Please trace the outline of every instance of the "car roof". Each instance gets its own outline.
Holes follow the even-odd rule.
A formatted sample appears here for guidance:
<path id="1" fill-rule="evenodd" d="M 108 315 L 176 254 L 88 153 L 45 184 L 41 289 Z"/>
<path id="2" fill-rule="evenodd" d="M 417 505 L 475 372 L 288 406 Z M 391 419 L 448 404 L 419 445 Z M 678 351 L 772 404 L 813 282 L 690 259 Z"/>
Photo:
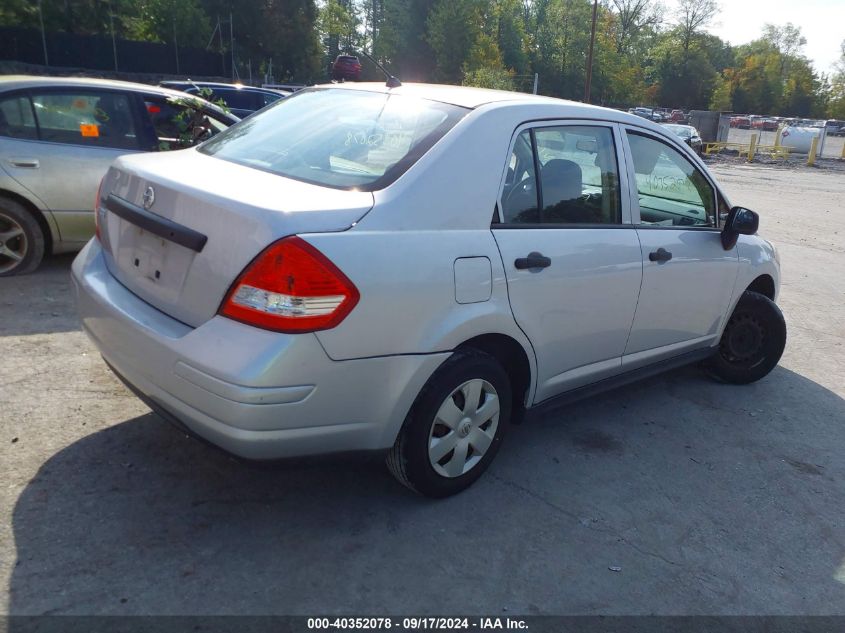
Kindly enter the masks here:
<path id="1" fill-rule="evenodd" d="M 8 75 L 0 77 L 0 91 L 45 87 L 80 87 L 103 88 L 136 91 L 152 92 L 174 96 L 185 96 L 181 92 L 162 87 L 118 80 L 82 77 L 53 77 L 21 75 Z"/>
<path id="2" fill-rule="evenodd" d="M 240 90 L 248 90 L 255 91 L 279 93 L 281 91 L 265 88 L 246 85 L 221 82 L 195 81 L 187 80 L 166 80 L 161 82 L 159 86 L 191 86 L 215 88 L 226 88 Z"/>
<path id="3" fill-rule="evenodd" d="M 227 113 L 214 104 L 194 95 L 188 95 L 184 92 L 164 87 L 117 80 L 82 77 L 53 77 L 21 75 L 9 75 L 0 77 L 0 92 L 22 89 L 43 88 L 70 88 L 74 87 L 108 89 L 157 94 L 163 96 L 183 99 L 188 98 L 203 102 L 203 107 L 221 114 L 238 118 Z"/>
<path id="4" fill-rule="evenodd" d="M 404 83 L 398 88 L 389 88 L 382 82 L 343 82 L 316 86 L 317 89 L 334 88 L 355 91 L 364 91 L 402 95 L 431 100 L 471 109 L 498 104 L 554 105 L 562 108 L 561 117 L 598 119 L 632 124 L 642 127 L 643 119 L 626 112 L 579 102 L 525 93 L 460 86 L 416 83 Z M 654 130 L 661 127 L 655 124 Z"/>

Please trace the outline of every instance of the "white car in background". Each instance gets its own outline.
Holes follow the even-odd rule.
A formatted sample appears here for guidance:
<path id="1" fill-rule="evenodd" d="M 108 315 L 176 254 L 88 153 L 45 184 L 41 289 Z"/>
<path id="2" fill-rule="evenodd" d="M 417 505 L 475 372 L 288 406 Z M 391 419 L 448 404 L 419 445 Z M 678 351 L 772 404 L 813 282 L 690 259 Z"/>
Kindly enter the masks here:
<path id="1" fill-rule="evenodd" d="M 429 496 L 447 496 L 468 487 L 490 465 L 509 427 L 530 410 L 701 360 L 719 380 L 742 384 L 760 379 L 776 367 L 787 335 L 776 301 L 780 275 L 775 249 L 757 234 L 758 215 L 730 203 L 703 163 L 679 138 L 661 126 L 626 113 L 544 97 L 450 86 L 349 84 L 304 89 L 195 148 L 169 154 L 119 158 L 104 179 L 97 202 L 98 234 L 74 261 L 73 273 L 82 325 L 116 373 L 160 415 L 241 457 L 261 459 L 356 450 L 385 451 L 389 468 L 404 485 Z"/>

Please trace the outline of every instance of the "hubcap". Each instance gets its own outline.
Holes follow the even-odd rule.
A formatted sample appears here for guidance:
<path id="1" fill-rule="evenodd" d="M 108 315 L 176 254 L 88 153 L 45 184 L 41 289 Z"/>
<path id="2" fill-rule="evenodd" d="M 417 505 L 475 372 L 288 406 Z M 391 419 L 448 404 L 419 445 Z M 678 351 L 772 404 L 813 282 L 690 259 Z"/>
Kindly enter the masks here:
<path id="1" fill-rule="evenodd" d="M 762 324 L 753 316 L 749 314 L 740 314 L 731 318 L 720 345 L 720 352 L 724 359 L 733 363 L 745 363 L 758 357 L 763 348 L 765 337 L 765 330 Z"/>
<path id="2" fill-rule="evenodd" d="M 452 478 L 465 474 L 478 464 L 491 446 L 498 426 L 500 407 L 497 392 L 490 383 L 481 379 L 473 379 L 462 384 L 449 395 L 440 406 L 433 422 L 429 436 L 429 456 L 430 462 L 435 471 L 442 476 Z"/>
<path id="3" fill-rule="evenodd" d="M 6 215 L 0 212 L 0 273 L 5 273 L 10 271 L 17 267 L 26 255 L 28 246 L 25 234 L 22 227 L 17 221 Z"/>

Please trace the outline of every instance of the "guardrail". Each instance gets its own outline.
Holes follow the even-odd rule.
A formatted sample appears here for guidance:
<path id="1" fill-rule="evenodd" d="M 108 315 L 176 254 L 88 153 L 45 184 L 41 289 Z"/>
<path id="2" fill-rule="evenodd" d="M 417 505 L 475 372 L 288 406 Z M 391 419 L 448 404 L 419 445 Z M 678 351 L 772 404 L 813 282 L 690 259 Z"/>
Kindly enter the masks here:
<path id="1" fill-rule="evenodd" d="M 753 161 L 754 155 L 760 153 L 768 155 L 773 158 L 788 158 L 793 148 L 777 145 L 758 145 L 755 143 L 745 143 L 711 142 L 705 144 L 704 154 L 708 156 L 726 150 L 737 151 L 738 157 L 748 156 L 749 162 Z"/>

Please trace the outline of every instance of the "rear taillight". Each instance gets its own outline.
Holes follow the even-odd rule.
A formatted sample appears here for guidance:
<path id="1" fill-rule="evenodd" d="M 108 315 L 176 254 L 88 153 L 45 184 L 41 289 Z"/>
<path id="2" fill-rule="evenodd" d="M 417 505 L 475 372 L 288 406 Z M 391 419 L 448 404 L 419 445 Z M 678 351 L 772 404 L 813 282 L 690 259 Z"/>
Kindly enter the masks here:
<path id="1" fill-rule="evenodd" d="M 96 238 L 101 242 L 100 223 L 100 211 L 101 197 L 103 185 L 105 181 L 105 175 L 101 180 L 97 191 L 94 208 L 95 234 Z"/>
<path id="2" fill-rule="evenodd" d="M 221 315 L 255 326 L 280 332 L 297 333 L 329 329 L 339 324 L 357 304 L 359 297 L 358 289 L 337 267 L 315 248 L 300 238 L 293 236 L 278 241 L 266 248 L 244 271 L 230 289 L 219 310 Z"/>

